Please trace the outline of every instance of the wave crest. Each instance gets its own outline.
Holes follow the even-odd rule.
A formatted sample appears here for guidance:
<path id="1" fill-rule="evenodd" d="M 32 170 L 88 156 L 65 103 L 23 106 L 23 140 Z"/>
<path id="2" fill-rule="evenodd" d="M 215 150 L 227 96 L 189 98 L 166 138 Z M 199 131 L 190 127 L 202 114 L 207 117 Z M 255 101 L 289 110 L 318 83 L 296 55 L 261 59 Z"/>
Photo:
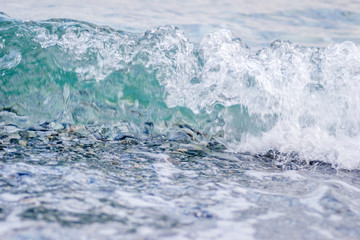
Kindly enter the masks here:
<path id="1" fill-rule="evenodd" d="M 159 27 L 140 34 L 132 34 L 77 21 L 56 19 L 40 22 L 21 22 L 6 18 L 0 18 L 0 62 L 1 88 L 0 93 L 2 109 L 27 117 L 31 124 L 52 120 L 89 124 L 123 121 L 130 122 L 139 127 L 146 122 L 153 122 L 158 132 L 166 131 L 178 122 L 187 123 L 202 131 L 208 136 L 215 136 L 231 150 L 258 154 L 273 150 L 287 153 L 297 152 L 302 159 L 326 161 L 338 167 L 351 169 L 360 167 L 360 151 L 357 146 L 360 141 L 360 100 L 359 96 L 360 49 L 358 45 L 351 42 L 330 45 L 325 48 L 308 48 L 289 42 L 277 41 L 253 54 L 250 48 L 228 30 L 222 30 L 208 35 L 198 44 L 191 43 L 181 30 L 171 26 Z"/>

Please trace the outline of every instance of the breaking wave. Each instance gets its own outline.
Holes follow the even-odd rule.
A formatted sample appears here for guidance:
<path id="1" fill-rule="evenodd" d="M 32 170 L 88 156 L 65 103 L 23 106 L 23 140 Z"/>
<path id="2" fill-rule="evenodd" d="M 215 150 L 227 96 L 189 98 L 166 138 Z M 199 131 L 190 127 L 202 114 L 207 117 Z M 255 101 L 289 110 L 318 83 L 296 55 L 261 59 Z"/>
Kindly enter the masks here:
<path id="1" fill-rule="evenodd" d="M 255 53 L 240 39 L 226 29 L 208 35 L 199 43 L 191 43 L 182 31 L 172 26 L 159 27 L 140 34 L 128 33 L 83 22 L 64 19 L 53 19 L 45 21 L 19 21 L 0 14 L 0 121 L 1 125 L 14 124 L 21 126 L 29 126 L 48 121 L 55 121 L 73 124 L 94 125 L 128 123 L 128 130 L 136 134 L 143 134 L 147 126 L 153 126 L 153 133 L 165 133 L 178 124 L 187 124 L 198 131 L 208 139 L 215 138 L 232 151 L 262 154 L 272 150 L 287 154 L 295 153 L 303 160 L 320 160 L 341 168 L 360 169 L 360 47 L 352 41 L 329 45 L 325 48 L 309 48 L 285 41 L 277 41 Z"/>

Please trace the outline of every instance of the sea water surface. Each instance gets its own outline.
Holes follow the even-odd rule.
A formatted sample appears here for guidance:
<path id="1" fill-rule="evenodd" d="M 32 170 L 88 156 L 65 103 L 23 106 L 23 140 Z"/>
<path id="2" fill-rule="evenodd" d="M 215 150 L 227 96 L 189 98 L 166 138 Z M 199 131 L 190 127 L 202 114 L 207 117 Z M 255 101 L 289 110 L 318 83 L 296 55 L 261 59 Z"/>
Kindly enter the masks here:
<path id="1" fill-rule="evenodd" d="M 354 1 L 324 1 L 316 2 L 258 1 L 254 3 L 245 1 L 106 1 L 102 4 L 92 1 L 30 1 L 1 1 L 0 12 L 0 239 L 297 239 L 360 239 L 360 51 L 359 40 L 360 4 Z"/>

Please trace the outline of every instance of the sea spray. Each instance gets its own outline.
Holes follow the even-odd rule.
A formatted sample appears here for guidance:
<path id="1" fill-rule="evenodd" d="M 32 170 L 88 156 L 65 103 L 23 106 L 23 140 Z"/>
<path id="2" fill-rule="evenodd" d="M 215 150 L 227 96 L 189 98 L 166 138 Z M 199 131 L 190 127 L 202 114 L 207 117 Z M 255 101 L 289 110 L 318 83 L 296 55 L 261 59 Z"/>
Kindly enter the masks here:
<path id="1" fill-rule="evenodd" d="M 105 124 L 112 125 L 128 123 L 128 131 L 138 134 L 146 132 L 146 126 L 152 126 L 154 133 L 165 133 L 180 124 L 187 124 L 198 131 L 209 141 L 213 136 L 231 151 L 264 154 L 272 149 L 284 154 L 298 153 L 299 158 L 309 162 L 320 160 L 341 168 L 356 169 L 360 167 L 359 135 L 360 121 L 359 77 L 360 69 L 360 47 L 351 42 L 330 45 L 325 48 L 308 48 L 291 42 L 277 41 L 255 53 L 240 39 L 226 29 L 208 35 L 199 44 L 190 42 L 182 31 L 172 26 L 160 27 L 138 34 L 124 32 L 83 22 L 63 19 L 55 19 L 44 21 L 21 21 L 2 16 L 0 20 L 0 60 L 2 125 L 15 124 L 29 127 L 50 121 L 97 126 Z"/>

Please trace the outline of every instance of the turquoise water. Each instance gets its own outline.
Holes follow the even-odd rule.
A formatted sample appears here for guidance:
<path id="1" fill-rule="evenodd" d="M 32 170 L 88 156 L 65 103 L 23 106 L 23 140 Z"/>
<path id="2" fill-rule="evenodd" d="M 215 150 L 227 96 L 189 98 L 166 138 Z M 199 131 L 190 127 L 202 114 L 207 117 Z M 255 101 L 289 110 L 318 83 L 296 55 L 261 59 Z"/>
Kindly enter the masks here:
<path id="1" fill-rule="evenodd" d="M 109 1 L 98 7 L 93 2 L 83 3 L 62 2 L 22 3 L 24 7 L 31 3 L 33 8 L 20 8 L 18 1 L 4 2 L 0 19 L 0 222 L 0 235 L 2 239 L 99 239 L 232 239 L 240 236 L 244 239 L 358 239 L 360 235 L 359 169 L 360 165 L 360 101 L 359 97 L 360 48 L 357 37 L 358 5 L 349 1 L 345 4 L 304 2 L 288 6 L 280 1 L 255 4 L 227 1 L 221 3 L 201 1 L 192 2 L 118 3 Z"/>

